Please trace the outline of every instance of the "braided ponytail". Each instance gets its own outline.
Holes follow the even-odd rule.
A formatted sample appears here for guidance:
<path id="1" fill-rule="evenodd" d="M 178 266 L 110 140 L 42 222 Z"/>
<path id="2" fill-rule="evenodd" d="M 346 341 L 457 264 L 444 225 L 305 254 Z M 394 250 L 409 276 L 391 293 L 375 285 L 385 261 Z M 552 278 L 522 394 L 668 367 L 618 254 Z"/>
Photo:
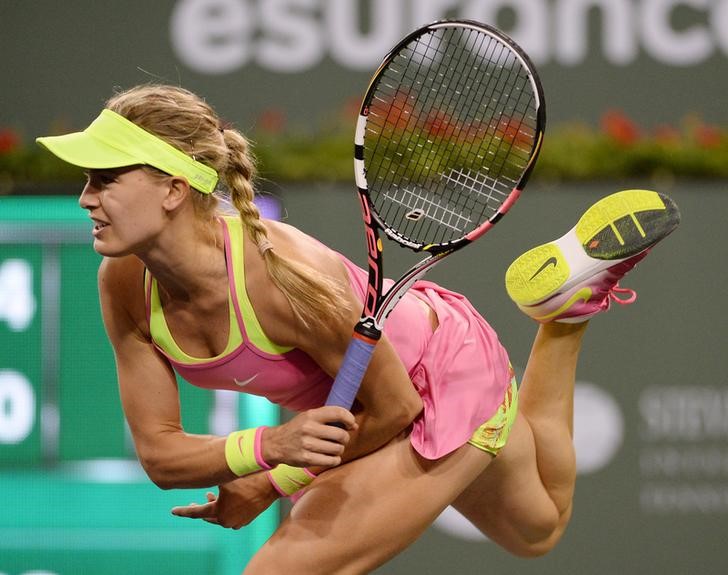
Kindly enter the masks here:
<path id="1" fill-rule="evenodd" d="M 237 131 L 228 129 L 223 132 L 224 140 L 229 152 L 227 168 L 221 175 L 230 190 L 232 204 L 240 214 L 241 219 L 259 250 L 266 264 L 268 272 L 274 283 L 287 298 L 296 316 L 306 325 L 325 325 L 325 319 L 337 315 L 349 307 L 344 297 L 342 287 L 334 281 L 322 276 L 314 269 L 301 263 L 284 257 L 277 253 L 267 236 L 266 228 L 261 221 L 259 212 L 253 200 L 254 196 L 253 180 L 255 175 L 255 164 L 251 154 L 248 140 Z"/>

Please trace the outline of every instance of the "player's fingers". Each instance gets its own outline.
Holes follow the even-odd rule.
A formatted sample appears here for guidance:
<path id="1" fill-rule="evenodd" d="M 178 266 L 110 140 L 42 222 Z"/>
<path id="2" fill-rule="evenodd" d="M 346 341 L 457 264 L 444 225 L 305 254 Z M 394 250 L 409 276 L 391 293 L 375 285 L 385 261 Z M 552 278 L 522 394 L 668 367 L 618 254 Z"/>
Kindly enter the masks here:
<path id="1" fill-rule="evenodd" d="M 344 446 L 347 445 L 350 439 L 350 431 L 328 423 L 318 423 L 316 426 L 304 431 L 307 437 L 308 443 L 304 443 L 305 447 L 310 448 L 315 451 L 321 450 L 326 453 L 331 453 L 333 448 L 333 453 L 340 453 Z"/>
<path id="2" fill-rule="evenodd" d="M 209 518 L 214 516 L 214 508 L 216 504 L 216 500 L 205 504 L 198 505 L 193 503 L 187 506 L 180 506 L 172 508 L 171 513 L 177 516 L 190 518 L 201 519 Z"/>
<path id="3" fill-rule="evenodd" d="M 340 455 L 344 452 L 345 446 L 348 441 L 348 433 L 346 439 L 343 441 L 337 441 L 321 439 L 310 439 L 306 444 L 307 451 L 324 455 L 332 455 L 336 456 Z"/>
<path id="4" fill-rule="evenodd" d="M 308 467 L 318 467 L 329 468 L 339 466 L 342 462 L 342 458 L 339 456 L 313 453 L 308 456 L 305 465 Z"/>
<path id="5" fill-rule="evenodd" d="M 336 406 L 324 406 L 311 411 L 311 413 L 317 420 L 327 424 L 334 423 L 342 424 L 345 429 L 352 430 L 356 429 L 357 424 L 353 414 L 349 410 Z"/>

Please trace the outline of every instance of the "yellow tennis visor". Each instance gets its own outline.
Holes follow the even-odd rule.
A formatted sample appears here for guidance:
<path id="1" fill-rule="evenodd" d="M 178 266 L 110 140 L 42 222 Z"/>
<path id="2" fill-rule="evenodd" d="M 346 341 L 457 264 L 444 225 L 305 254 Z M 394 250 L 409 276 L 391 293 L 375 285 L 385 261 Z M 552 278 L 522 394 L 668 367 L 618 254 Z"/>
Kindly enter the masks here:
<path id="1" fill-rule="evenodd" d="M 65 162 L 87 169 L 101 169 L 125 167 L 140 164 L 150 165 L 170 175 L 187 178 L 190 186 L 207 195 L 213 192 L 218 180 L 218 174 L 213 168 L 201 163 L 120 115 L 108 109 L 104 109 L 101 113 L 84 131 L 57 136 L 40 137 L 35 140 Z"/>

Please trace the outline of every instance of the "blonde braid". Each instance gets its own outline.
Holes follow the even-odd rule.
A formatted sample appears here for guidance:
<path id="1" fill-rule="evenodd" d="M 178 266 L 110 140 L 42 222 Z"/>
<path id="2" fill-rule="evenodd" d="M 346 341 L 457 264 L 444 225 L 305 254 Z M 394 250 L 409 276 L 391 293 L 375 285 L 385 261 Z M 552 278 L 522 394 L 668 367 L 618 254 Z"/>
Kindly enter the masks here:
<path id="1" fill-rule="evenodd" d="M 226 129 L 223 133 L 229 152 L 227 169 L 221 174 L 229 187 L 232 203 L 239 213 L 244 226 L 248 229 L 266 264 L 268 272 L 274 283 L 287 298 L 294 313 L 306 326 L 317 325 L 323 327 L 327 325 L 326 319 L 338 316 L 349 307 L 341 286 L 333 280 L 320 275 L 317 271 L 302 263 L 284 257 L 277 253 L 267 237 L 266 229 L 261 220 L 259 211 L 254 203 L 254 190 L 252 182 L 255 175 L 255 164 L 249 149 L 248 141 L 238 131 Z"/>

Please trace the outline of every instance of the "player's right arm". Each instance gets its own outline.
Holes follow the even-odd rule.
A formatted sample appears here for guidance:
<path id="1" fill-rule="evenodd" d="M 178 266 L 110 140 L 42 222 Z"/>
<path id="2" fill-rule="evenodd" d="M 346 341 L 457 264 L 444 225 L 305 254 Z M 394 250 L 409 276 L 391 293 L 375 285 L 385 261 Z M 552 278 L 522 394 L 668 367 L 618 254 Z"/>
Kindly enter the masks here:
<path id="1" fill-rule="evenodd" d="M 104 259 L 99 270 L 99 291 L 104 324 L 115 355 L 121 403 L 130 428 L 139 460 L 151 480 L 163 489 L 206 487 L 218 485 L 237 479 L 227 462 L 225 455 L 226 437 L 186 433 L 182 426 L 178 388 L 174 372 L 166 359 L 152 344 L 146 314 L 143 283 L 144 267 L 135 256 Z M 328 466 L 337 464 L 349 435 L 342 430 L 325 424 L 332 420 L 341 421 L 349 428 L 353 423 L 353 416 L 344 409 L 326 407 L 304 413 L 276 428 L 277 433 L 270 435 L 286 442 L 283 446 L 272 440 L 262 445 L 263 455 L 269 464 L 315 465 Z M 262 474 L 258 474 L 263 481 L 267 481 Z"/>
<path id="2" fill-rule="evenodd" d="M 225 438 L 205 435 L 193 435 L 185 433 L 181 421 L 178 389 L 174 373 L 166 359 L 154 348 L 149 334 L 145 308 L 143 282 L 144 266 L 135 256 L 121 258 L 105 258 L 100 267 L 98 277 L 101 306 L 106 331 L 114 350 L 121 403 L 132 434 L 138 458 L 152 481 L 162 488 L 211 486 L 226 482 L 236 478 L 225 462 L 224 451 Z"/>

